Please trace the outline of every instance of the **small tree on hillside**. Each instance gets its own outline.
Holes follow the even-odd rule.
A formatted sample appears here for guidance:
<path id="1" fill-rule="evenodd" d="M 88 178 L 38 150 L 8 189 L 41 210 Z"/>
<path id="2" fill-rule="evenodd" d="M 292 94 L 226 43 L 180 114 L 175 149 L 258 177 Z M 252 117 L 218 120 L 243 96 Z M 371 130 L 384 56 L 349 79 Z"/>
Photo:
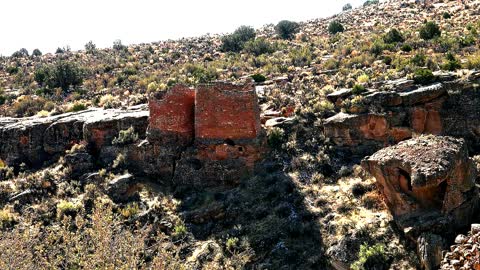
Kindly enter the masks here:
<path id="1" fill-rule="evenodd" d="M 339 33 L 344 31 L 344 27 L 343 26 L 340 22 L 335 20 L 335 21 L 330 22 L 328 29 L 329 33 L 333 35 L 334 34 Z"/>
<path id="2" fill-rule="evenodd" d="M 242 50 L 243 49 L 246 42 L 255 38 L 256 34 L 254 28 L 247 26 L 242 26 L 238 28 L 232 34 L 224 36 L 222 39 L 222 43 L 221 50 L 227 52 L 238 52 Z"/>
<path id="3" fill-rule="evenodd" d="M 404 38 L 402 34 L 397 29 L 393 28 L 383 37 L 384 42 L 389 44 L 392 43 L 403 42 L 404 40 Z"/>
<path id="4" fill-rule="evenodd" d="M 352 10 L 352 6 L 349 2 L 348 4 L 344 5 L 342 9 L 344 11 Z"/>
<path id="5" fill-rule="evenodd" d="M 439 27 L 436 23 L 429 21 L 431 22 L 428 22 L 421 28 L 419 33 L 421 38 L 425 40 L 429 40 L 441 36 L 441 31 Z"/>
<path id="6" fill-rule="evenodd" d="M 281 20 L 275 27 L 275 31 L 280 38 L 285 39 L 292 39 L 294 36 L 299 30 L 299 24 L 295 22 L 286 20 Z"/>
<path id="7" fill-rule="evenodd" d="M 96 51 L 96 45 L 92 42 L 94 41 L 89 41 L 89 42 L 85 44 L 85 48 L 86 52 L 90 54 L 94 54 Z"/>
<path id="8" fill-rule="evenodd" d="M 42 54 L 42 52 L 38 49 L 34 49 L 32 53 L 32 56 L 41 56 Z"/>

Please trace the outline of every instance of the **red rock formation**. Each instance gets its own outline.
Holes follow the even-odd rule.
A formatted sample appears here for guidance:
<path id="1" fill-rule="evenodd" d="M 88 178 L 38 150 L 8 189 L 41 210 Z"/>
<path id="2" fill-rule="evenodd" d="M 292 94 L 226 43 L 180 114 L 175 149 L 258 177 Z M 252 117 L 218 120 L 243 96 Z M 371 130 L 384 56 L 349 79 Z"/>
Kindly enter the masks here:
<path id="1" fill-rule="evenodd" d="M 255 90 L 252 85 L 238 85 L 223 83 L 215 83 L 217 84 L 202 85 L 198 87 L 196 92 L 195 113 L 195 137 L 198 142 L 224 142 L 226 139 L 235 141 L 250 140 L 258 138 L 261 132 L 260 116 L 257 98 Z"/>
<path id="2" fill-rule="evenodd" d="M 150 112 L 148 132 L 148 138 L 150 142 L 158 141 L 166 143 L 177 143 L 184 146 L 189 144 L 193 141 L 194 135 L 194 118 L 195 90 L 182 85 L 177 85 L 168 91 L 154 97 L 149 100 L 149 108 Z"/>

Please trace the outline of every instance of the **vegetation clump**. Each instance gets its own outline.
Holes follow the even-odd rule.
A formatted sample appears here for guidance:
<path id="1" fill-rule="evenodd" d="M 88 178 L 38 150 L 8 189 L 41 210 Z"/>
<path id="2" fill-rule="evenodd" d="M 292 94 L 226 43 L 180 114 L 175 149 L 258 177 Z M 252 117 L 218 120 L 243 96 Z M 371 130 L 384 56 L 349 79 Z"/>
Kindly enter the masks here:
<path id="1" fill-rule="evenodd" d="M 133 143 L 138 140 L 138 135 L 135 131 L 132 125 L 131 127 L 127 128 L 129 129 L 119 131 L 118 137 L 115 137 L 112 142 L 115 145 L 124 145 Z"/>
<path id="2" fill-rule="evenodd" d="M 75 87 L 81 85 L 83 81 L 86 72 L 75 63 L 64 61 L 59 61 L 52 65 L 45 65 L 41 67 L 36 70 L 34 76 L 35 80 L 40 86 L 45 87 L 52 89 L 59 87 L 64 91 L 68 90 L 71 86 Z"/>
<path id="3" fill-rule="evenodd" d="M 424 85 L 427 84 L 431 83 L 435 81 L 435 76 L 434 76 L 432 71 L 428 69 L 417 69 L 414 74 L 414 79 L 415 83 Z"/>
<path id="4" fill-rule="evenodd" d="M 394 43 L 403 42 L 404 40 L 404 38 L 402 34 L 395 28 L 394 28 L 387 32 L 387 33 L 383 38 L 384 42 L 387 43 Z"/>
<path id="5" fill-rule="evenodd" d="M 221 49 L 226 52 L 239 52 L 243 49 L 246 42 L 254 39 L 256 35 L 255 31 L 252 27 L 248 26 L 242 26 L 238 28 L 232 34 L 225 36 L 222 39 L 222 44 Z"/>
<path id="6" fill-rule="evenodd" d="M 293 38 L 295 34 L 299 31 L 299 24 L 295 22 L 286 20 L 281 20 L 275 27 L 275 31 L 276 33 L 280 38 L 288 40 Z"/>
<path id="7" fill-rule="evenodd" d="M 333 35 L 339 33 L 343 32 L 345 30 L 344 27 L 339 21 L 335 20 L 329 23 L 328 29 L 329 33 Z"/>
<path id="8" fill-rule="evenodd" d="M 425 25 L 420 29 L 419 33 L 421 38 L 425 40 L 428 40 L 436 38 L 441 36 L 441 31 L 438 25 L 434 22 L 428 21 L 430 22 L 425 23 Z"/>

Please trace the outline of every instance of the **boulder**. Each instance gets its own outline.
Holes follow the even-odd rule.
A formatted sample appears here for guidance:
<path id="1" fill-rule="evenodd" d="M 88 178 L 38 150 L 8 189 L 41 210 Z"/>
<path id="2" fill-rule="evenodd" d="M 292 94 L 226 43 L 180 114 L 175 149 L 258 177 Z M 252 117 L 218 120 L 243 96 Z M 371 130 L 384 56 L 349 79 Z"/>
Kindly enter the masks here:
<path id="1" fill-rule="evenodd" d="M 106 189 L 106 193 L 111 197 L 113 201 L 118 202 L 126 202 L 133 199 L 138 196 L 138 185 L 133 175 L 129 174 L 124 174 L 113 179 L 108 183 Z"/>
<path id="2" fill-rule="evenodd" d="M 452 227 L 462 227 L 470 223 L 473 212 L 476 208 L 478 200 L 478 191 L 475 185 L 476 171 L 474 163 L 468 156 L 468 152 L 464 140 L 448 137 L 428 135 L 404 141 L 396 145 L 381 150 L 363 160 L 362 165 L 377 181 L 377 185 L 394 217 L 400 220 L 414 216 L 422 215 L 426 212 L 436 212 L 447 218 L 452 218 Z"/>

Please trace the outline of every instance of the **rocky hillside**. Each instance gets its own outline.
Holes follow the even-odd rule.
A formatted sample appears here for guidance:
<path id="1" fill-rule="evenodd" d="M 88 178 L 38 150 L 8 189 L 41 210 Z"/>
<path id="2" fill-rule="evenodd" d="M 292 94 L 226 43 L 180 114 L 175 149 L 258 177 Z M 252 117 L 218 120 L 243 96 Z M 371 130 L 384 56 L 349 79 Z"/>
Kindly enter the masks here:
<path id="1" fill-rule="evenodd" d="M 55 54 L 27 53 L 24 49 L 0 60 L 0 139 L 0 268 L 5 269 L 415 269 L 466 269 L 479 266 L 476 242 L 478 216 L 479 122 L 480 36 L 480 1 L 432 1 L 428 4 L 394 0 L 385 2 L 367 1 L 363 7 L 344 11 L 332 17 L 297 23 L 285 21 L 255 30 L 241 26 L 235 33 L 127 46 L 116 40 L 112 48 L 98 49 L 90 42 L 82 52 L 59 48 Z"/>

